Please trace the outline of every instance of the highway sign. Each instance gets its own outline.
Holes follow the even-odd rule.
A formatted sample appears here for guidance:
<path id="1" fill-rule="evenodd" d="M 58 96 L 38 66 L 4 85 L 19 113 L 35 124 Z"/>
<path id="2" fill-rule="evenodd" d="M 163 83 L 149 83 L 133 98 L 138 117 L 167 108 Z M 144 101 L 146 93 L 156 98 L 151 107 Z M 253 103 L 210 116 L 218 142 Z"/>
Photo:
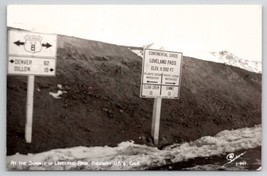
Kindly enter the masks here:
<path id="1" fill-rule="evenodd" d="M 54 58 L 56 57 L 57 45 L 57 35 L 45 34 L 28 32 L 16 30 L 11 30 L 9 31 L 8 40 L 8 53 L 9 55 L 33 57 L 44 58 Z"/>
<path id="2" fill-rule="evenodd" d="M 22 31 L 16 30 L 10 30 L 8 38 L 8 74 L 15 75 L 26 75 L 49 76 L 55 76 L 56 68 L 56 63 L 57 41 L 57 37 L 56 35 L 36 33 Z"/>
<path id="3" fill-rule="evenodd" d="M 46 76 L 55 76 L 56 61 L 55 59 L 39 58 L 23 57 L 13 56 L 9 56 L 8 61 L 8 74 L 17 75 L 27 75 Z"/>
<path id="4" fill-rule="evenodd" d="M 55 35 L 36 33 L 29 32 L 17 30 L 9 30 L 8 35 L 8 74 L 13 75 L 24 75 L 28 76 L 27 93 L 26 114 L 25 135 L 26 143 L 32 143 L 32 133 L 33 111 L 34 89 L 34 85 L 35 75 L 40 76 L 55 76 L 56 70 L 57 39 L 57 36 Z"/>
<path id="5" fill-rule="evenodd" d="M 141 97 L 148 98 L 154 98 L 158 97 L 167 98 L 179 98 L 179 92 L 181 75 L 182 57 L 182 53 L 169 51 L 157 50 L 149 49 L 145 49 L 144 52 L 143 64 L 141 80 Z"/>

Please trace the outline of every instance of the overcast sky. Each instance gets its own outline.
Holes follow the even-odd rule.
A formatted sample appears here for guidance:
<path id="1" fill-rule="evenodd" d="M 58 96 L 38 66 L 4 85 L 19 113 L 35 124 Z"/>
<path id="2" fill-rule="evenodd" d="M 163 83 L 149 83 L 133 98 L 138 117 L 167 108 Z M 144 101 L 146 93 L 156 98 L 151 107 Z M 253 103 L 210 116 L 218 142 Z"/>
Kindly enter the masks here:
<path id="1" fill-rule="evenodd" d="M 251 60 L 262 60 L 262 8 L 258 5 L 79 5 L 64 5 L 57 6 L 31 5 L 12 5 L 8 6 L 7 26 L 22 28 L 38 32 L 53 33 L 63 34 L 72 36 L 122 45 L 141 46 L 151 43 L 155 43 L 159 46 L 163 46 L 167 50 L 182 52 L 187 55 L 193 52 L 204 51 L 216 51 L 227 50 L 233 53 L 240 58 Z"/>

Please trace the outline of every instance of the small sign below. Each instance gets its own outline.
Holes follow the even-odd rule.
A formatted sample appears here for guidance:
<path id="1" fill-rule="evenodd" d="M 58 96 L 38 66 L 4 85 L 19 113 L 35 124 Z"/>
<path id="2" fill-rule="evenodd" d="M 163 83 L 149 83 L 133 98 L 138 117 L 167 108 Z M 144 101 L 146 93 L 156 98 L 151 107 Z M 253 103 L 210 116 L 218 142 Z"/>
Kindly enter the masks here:
<path id="1" fill-rule="evenodd" d="M 55 71 L 56 65 L 56 60 L 54 59 L 39 58 L 23 57 L 13 56 L 9 56 L 8 62 L 8 74 L 17 75 L 28 75 L 47 76 L 55 76 L 56 70 Z"/>
<path id="2" fill-rule="evenodd" d="M 179 92 L 181 75 L 182 57 L 182 53 L 169 51 L 157 50 L 149 49 L 145 49 L 144 51 L 143 66 L 141 80 L 141 97 L 148 98 L 154 98 L 158 97 L 165 98 L 179 98 Z"/>

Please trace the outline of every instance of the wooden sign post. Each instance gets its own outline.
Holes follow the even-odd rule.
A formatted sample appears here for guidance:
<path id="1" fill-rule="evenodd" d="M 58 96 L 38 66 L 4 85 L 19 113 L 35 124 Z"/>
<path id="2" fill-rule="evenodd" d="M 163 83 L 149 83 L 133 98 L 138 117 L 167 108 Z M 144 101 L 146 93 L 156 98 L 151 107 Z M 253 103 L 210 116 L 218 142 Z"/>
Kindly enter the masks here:
<path id="1" fill-rule="evenodd" d="M 154 144 L 158 145 L 159 138 L 159 134 L 160 120 L 161 106 L 162 98 L 158 97 L 154 99 L 153 111 L 152 120 L 151 135 L 153 138 L 153 140 Z"/>
<path id="2" fill-rule="evenodd" d="M 179 99 L 180 91 L 181 72 L 182 64 L 182 53 L 169 51 L 158 50 L 148 49 L 144 49 L 144 56 L 142 66 L 141 84 L 140 95 L 141 98 L 154 98 L 153 113 L 152 118 L 151 135 L 153 139 L 155 145 L 158 145 L 159 141 L 160 115 L 161 111 L 161 106 L 162 98 L 175 99 Z"/>
<path id="3" fill-rule="evenodd" d="M 31 143 L 32 141 L 32 130 L 33 112 L 34 94 L 34 80 L 35 76 L 33 75 L 29 75 L 28 77 L 27 94 L 27 99 L 26 112 L 26 116 L 25 133 L 25 138 L 27 143 Z"/>

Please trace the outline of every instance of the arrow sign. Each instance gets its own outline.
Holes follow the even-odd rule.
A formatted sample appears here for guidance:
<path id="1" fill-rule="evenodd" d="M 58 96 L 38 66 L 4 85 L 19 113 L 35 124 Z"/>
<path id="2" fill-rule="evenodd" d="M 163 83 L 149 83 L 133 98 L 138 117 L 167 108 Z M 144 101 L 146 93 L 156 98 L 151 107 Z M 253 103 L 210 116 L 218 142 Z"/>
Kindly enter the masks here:
<path id="1" fill-rule="evenodd" d="M 26 44 L 24 43 L 26 42 L 22 42 L 19 40 L 13 43 L 17 45 L 18 46 Z M 46 44 L 42 44 L 42 46 L 48 48 L 52 46 L 51 44 L 47 43 Z"/>
<path id="2" fill-rule="evenodd" d="M 156 81 L 147 81 L 147 83 L 159 83 Z"/>
<path id="3" fill-rule="evenodd" d="M 17 41 L 13 43 L 17 45 L 17 46 L 24 45 L 26 43 L 24 42 L 20 42 L 20 40 Z"/>
<path id="4" fill-rule="evenodd" d="M 167 84 L 171 84 L 175 85 L 177 83 L 173 82 L 164 82 Z"/>
<path id="5" fill-rule="evenodd" d="M 48 48 L 52 46 L 51 44 L 47 43 L 46 44 L 42 44 L 42 46 Z"/>
<path id="6" fill-rule="evenodd" d="M 30 32 L 14 30 L 9 30 L 8 33 L 8 55 L 13 56 L 17 56 L 43 58 L 49 58 L 54 59 L 56 58 L 57 48 L 57 35 L 51 34 L 47 34 Z"/>

